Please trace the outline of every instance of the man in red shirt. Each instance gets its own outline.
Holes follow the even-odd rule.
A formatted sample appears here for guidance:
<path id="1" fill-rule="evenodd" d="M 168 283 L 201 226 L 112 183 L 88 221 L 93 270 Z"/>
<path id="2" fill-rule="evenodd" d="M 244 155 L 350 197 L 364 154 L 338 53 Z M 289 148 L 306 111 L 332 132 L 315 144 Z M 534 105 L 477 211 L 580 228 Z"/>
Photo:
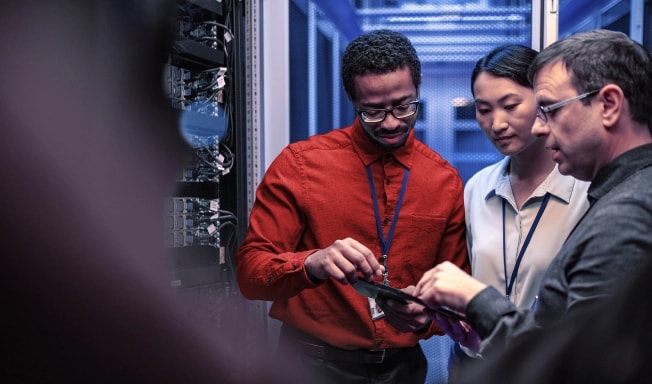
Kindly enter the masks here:
<path id="1" fill-rule="evenodd" d="M 456 170 L 431 149 L 415 138 L 414 129 L 419 104 L 420 62 L 412 45 L 403 34 L 387 30 L 379 30 L 358 37 L 351 42 L 344 53 L 342 71 L 343 85 L 358 115 L 352 125 L 288 145 L 270 166 L 258 188 L 246 236 L 237 254 L 238 283 L 242 294 L 249 299 L 273 301 L 270 316 L 283 322 L 279 344 L 284 350 L 300 352 L 306 369 L 305 382 L 333 383 L 358 382 L 391 383 L 424 383 L 428 364 L 417 341 L 442 332 L 424 314 L 422 305 L 411 302 L 366 298 L 350 286 L 359 279 L 372 280 L 399 288 L 408 293 L 427 270 L 444 261 L 451 261 L 466 271 L 470 270 L 465 239 L 463 184 Z"/>

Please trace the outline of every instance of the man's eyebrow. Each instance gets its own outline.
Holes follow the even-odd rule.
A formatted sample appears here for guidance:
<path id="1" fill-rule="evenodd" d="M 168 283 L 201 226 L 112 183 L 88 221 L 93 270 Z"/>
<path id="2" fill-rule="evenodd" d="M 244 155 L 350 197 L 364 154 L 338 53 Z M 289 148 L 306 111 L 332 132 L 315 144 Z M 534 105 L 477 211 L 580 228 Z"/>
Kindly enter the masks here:
<path id="1" fill-rule="evenodd" d="M 414 101 L 412 95 L 407 95 L 393 100 L 392 99 L 391 104 L 394 106 L 402 105 L 408 103 L 412 101 Z M 384 103 L 361 103 L 360 105 L 366 108 L 379 109 L 385 109 L 384 107 Z"/>
<path id="2" fill-rule="evenodd" d="M 535 96 L 535 101 L 537 106 L 545 106 L 553 103 L 555 102 L 551 102 L 549 98 L 545 96 L 540 96 L 542 97 Z"/>

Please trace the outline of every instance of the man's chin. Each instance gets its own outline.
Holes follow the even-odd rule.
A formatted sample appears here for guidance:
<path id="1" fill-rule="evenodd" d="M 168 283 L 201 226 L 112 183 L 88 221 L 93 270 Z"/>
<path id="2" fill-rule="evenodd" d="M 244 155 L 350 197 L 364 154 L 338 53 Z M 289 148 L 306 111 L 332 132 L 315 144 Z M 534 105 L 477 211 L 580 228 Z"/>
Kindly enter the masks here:
<path id="1" fill-rule="evenodd" d="M 567 163 L 561 162 L 558 161 L 557 164 L 558 166 L 558 170 L 560 174 L 568 176 L 571 176 L 572 170 Z"/>

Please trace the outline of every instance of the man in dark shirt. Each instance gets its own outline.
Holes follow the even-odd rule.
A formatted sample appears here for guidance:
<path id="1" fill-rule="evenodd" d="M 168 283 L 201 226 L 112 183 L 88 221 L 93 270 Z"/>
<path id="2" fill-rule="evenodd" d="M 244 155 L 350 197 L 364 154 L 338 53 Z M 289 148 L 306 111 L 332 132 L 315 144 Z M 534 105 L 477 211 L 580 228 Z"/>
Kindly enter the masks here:
<path id="1" fill-rule="evenodd" d="M 417 286 L 417 294 L 432 309 L 445 305 L 466 313 L 466 322 L 449 321 L 433 315 L 452 337 L 473 352 L 489 353 L 490 349 L 498 346 L 503 347 L 516 337 L 535 329 L 550 327 L 569 313 L 588 306 L 611 294 L 649 258 L 652 245 L 652 140 L 650 132 L 652 108 L 652 58 L 646 49 L 620 32 L 597 30 L 577 34 L 557 42 L 542 51 L 529 68 L 539 106 L 533 132 L 544 139 L 561 173 L 592 182 L 587 196 L 592 206 L 570 235 L 545 274 L 534 310 L 519 310 L 498 291 L 475 280 L 450 263 L 444 263 L 427 272 Z"/>
<path id="2" fill-rule="evenodd" d="M 493 353 L 476 366 L 465 365 L 465 369 L 459 371 L 454 383 L 508 384 L 514 383 L 541 384 L 576 384 L 580 383 L 601 384 L 637 384 L 650 382 L 652 375 L 651 355 L 649 346 L 652 336 L 652 297 L 648 294 L 652 289 L 652 264 L 649 260 L 640 266 L 640 270 L 630 274 L 624 285 L 609 298 L 595 301 L 595 307 L 573 312 L 550 327 L 538 329 L 513 341 L 510 346 L 499 353 Z"/>

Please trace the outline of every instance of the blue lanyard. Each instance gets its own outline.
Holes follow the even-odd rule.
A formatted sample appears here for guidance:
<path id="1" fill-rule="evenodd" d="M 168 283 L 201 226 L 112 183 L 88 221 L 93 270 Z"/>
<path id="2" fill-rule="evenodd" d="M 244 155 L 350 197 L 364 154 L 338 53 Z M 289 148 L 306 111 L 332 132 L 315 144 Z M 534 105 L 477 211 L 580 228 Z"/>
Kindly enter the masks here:
<path id="1" fill-rule="evenodd" d="M 394 215 L 389 230 L 387 239 L 385 240 L 382 228 L 382 223 L 380 217 L 379 207 L 377 201 L 375 187 L 370 165 L 366 165 L 366 170 L 369 182 L 374 211 L 378 234 L 383 252 L 382 259 L 385 270 L 383 277 L 383 282 L 385 285 L 389 285 L 388 275 L 389 273 L 387 263 L 387 257 L 396 224 L 408 181 L 409 169 L 406 168 L 404 172 L 403 181 Z"/>
<path id="2" fill-rule="evenodd" d="M 505 199 L 502 200 L 503 245 L 503 257 L 505 281 L 505 293 L 508 298 L 511 294 L 513 287 L 522 259 L 542 215 L 547 205 L 551 195 L 547 192 L 543 199 L 534 221 L 526 237 L 522 247 L 517 257 L 517 259 L 508 285 L 507 278 L 506 253 L 506 246 L 505 233 L 506 229 L 505 218 Z"/>

